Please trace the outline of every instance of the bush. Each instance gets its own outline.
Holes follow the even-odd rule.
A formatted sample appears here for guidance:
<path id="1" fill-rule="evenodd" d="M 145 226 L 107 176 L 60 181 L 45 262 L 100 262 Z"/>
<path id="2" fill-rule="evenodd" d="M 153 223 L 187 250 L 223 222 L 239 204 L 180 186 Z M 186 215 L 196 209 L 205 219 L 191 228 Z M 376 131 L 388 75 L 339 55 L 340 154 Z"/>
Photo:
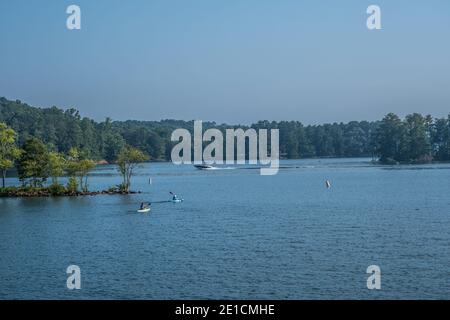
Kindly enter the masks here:
<path id="1" fill-rule="evenodd" d="M 109 187 L 107 190 L 107 192 L 114 193 L 119 191 L 119 187 L 117 186 L 112 186 L 114 187 Z"/>
<path id="2" fill-rule="evenodd" d="M 18 190 L 18 188 L 16 187 L 9 187 L 1 188 L 0 186 L 0 195 L 16 194 Z"/>
<path id="3" fill-rule="evenodd" d="M 51 195 L 56 196 L 60 195 L 64 195 L 65 191 L 66 191 L 65 187 L 61 185 L 56 183 L 57 184 L 53 184 L 48 187 L 48 190 Z"/>
<path id="4" fill-rule="evenodd" d="M 77 192 L 78 187 L 78 183 L 76 178 L 74 177 L 70 177 L 67 184 L 67 189 L 69 192 L 73 192 L 73 193 Z"/>
<path id="5" fill-rule="evenodd" d="M 24 186 L 18 189 L 19 192 L 28 193 L 34 193 L 38 192 L 43 189 L 39 187 L 34 187 L 30 185 L 25 185 L 27 186 Z"/>
<path id="6" fill-rule="evenodd" d="M 122 183 L 123 184 L 120 184 L 116 186 L 116 190 L 118 190 L 120 192 L 124 193 L 128 193 L 128 188 L 126 184 Z"/>

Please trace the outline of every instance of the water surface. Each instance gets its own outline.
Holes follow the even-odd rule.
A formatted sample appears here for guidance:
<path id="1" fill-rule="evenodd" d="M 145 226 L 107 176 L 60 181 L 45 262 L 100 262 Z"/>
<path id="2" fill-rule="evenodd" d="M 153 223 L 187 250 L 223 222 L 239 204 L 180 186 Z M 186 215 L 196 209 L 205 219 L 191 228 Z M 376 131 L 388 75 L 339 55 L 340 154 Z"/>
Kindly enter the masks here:
<path id="1" fill-rule="evenodd" d="M 176 166 L 170 163 L 150 163 L 141 168 L 133 182 L 133 189 L 143 190 L 142 194 L 123 196 L 105 196 L 66 198 L 0 199 L 0 298 L 7 299 L 228 299 L 419 299 L 450 299 L 450 164 L 385 167 L 371 165 L 368 159 L 282 160 L 283 169 L 276 176 L 260 176 L 259 171 L 246 169 L 201 171 L 189 166 Z M 90 178 L 90 189 L 104 189 L 121 181 L 113 166 L 104 166 L 96 170 Z M 72 264 L 80 265 L 82 277 L 82 290 L 66 289 L 66 267 Z M 373 264 L 380 265 L 382 272 L 382 290 L 368 290 L 366 268 Z M 136 210 L 140 201 L 155 201 L 150 214 L 137 214 Z M 185 201 L 179 204 L 160 202 L 170 199 L 169 190 L 181 194 Z M 325 187 L 325 179 L 332 181 L 331 190 Z M 11 177 L 9 184 L 17 183 Z"/>

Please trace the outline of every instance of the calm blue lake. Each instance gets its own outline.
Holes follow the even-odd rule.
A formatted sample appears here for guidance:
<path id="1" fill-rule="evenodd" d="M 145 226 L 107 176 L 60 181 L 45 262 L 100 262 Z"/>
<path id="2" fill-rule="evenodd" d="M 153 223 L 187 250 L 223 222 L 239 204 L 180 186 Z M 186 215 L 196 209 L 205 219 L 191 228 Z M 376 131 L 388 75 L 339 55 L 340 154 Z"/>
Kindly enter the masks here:
<path id="1" fill-rule="evenodd" d="M 170 163 L 150 163 L 140 168 L 131 188 L 144 193 L 127 196 L 104 196 L 69 198 L 0 199 L 0 299 L 320 299 L 450 299 L 450 164 L 385 167 L 371 165 L 369 159 L 284 160 L 281 165 L 293 168 L 282 169 L 276 176 L 259 176 L 259 170 L 244 169 L 201 171 L 187 165 L 177 166 Z M 104 189 L 121 181 L 113 166 L 104 166 L 97 169 L 90 177 L 91 190 Z M 66 268 L 73 263 L 81 268 L 81 290 L 68 290 L 66 286 Z M 368 290 L 366 268 L 374 264 L 380 266 L 382 274 L 382 290 Z M 141 201 L 153 201 L 152 212 L 139 215 L 136 210 Z M 170 199 L 169 191 L 174 191 L 186 200 L 182 203 L 161 202 Z M 327 190 L 324 182 L 329 179 L 333 186 Z M 12 177 L 7 183 L 17 183 Z"/>

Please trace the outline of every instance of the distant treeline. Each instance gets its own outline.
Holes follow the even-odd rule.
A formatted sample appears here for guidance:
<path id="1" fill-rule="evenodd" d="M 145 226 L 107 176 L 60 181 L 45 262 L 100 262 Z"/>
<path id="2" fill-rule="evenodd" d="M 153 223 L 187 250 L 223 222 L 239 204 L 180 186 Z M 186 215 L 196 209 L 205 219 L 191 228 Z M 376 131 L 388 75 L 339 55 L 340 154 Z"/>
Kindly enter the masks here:
<path id="1" fill-rule="evenodd" d="M 365 121 L 352 121 L 348 123 L 339 123 L 305 126 L 299 121 L 260 121 L 250 126 L 238 126 L 244 129 L 250 127 L 255 128 L 280 129 L 280 154 L 285 158 L 336 157 L 377 157 L 384 163 L 407 162 L 450 161 L 450 118 L 434 119 L 430 116 L 415 114 L 409 115 L 403 120 L 393 114 L 388 114 L 383 120 L 371 122 Z M 193 121 L 170 120 L 154 121 L 114 121 L 110 119 L 100 122 L 81 116 L 76 109 L 42 108 L 33 107 L 19 101 L 11 101 L 0 97 L 0 122 L 4 122 L 19 134 L 18 145 L 22 144 L 30 137 L 38 138 L 46 144 L 48 148 L 66 154 L 74 147 L 88 158 L 98 160 L 114 161 L 125 145 L 130 145 L 139 149 L 150 155 L 153 160 L 170 160 L 171 149 L 175 143 L 170 141 L 171 132 L 179 127 L 193 131 Z M 203 129 L 214 127 L 220 129 L 238 127 L 212 122 L 203 122 Z"/>

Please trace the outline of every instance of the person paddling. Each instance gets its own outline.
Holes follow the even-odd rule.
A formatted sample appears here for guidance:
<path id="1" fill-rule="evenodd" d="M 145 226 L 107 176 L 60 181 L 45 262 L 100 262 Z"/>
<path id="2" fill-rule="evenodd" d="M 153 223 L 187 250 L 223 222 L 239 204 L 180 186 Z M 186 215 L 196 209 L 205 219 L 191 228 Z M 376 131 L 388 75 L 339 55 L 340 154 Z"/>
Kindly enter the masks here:
<path id="1" fill-rule="evenodd" d="M 172 200 L 174 201 L 178 200 L 178 199 L 177 195 L 172 192 L 168 192 L 173 196 Z"/>
<path id="2" fill-rule="evenodd" d="M 140 210 L 143 210 L 149 208 L 151 204 L 147 202 L 142 202 L 140 206 Z"/>

